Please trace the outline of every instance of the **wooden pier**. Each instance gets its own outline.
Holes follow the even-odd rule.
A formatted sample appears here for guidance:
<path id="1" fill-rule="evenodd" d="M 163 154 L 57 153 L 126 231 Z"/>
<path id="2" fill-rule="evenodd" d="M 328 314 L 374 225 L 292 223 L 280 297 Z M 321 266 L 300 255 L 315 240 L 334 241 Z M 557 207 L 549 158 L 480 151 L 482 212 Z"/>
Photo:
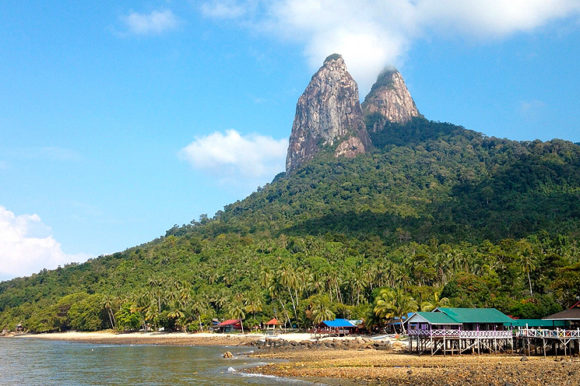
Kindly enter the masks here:
<path id="1" fill-rule="evenodd" d="M 575 330 L 569 329 L 551 329 L 521 328 L 514 331 L 514 340 L 516 347 L 529 355 L 533 352 L 539 356 L 540 353 L 546 356 L 548 352 L 557 356 L 562 353 L 565 356 L 572 356 L 576 355 L 580 356 L 580 327 Z"/>
<path id="2" fill-rule="evenodd" d="M 560 355 L 568 356 L 580 355 L 580 329 L 572 330 L 568 329 L 550 329 L 516 328 L 518 329 L 473 331 L 468 330 L 450 329 L 409 330 L 409 352 L 418 354 L 429 353 L 433 355 L 440 353 L 444 355 L 462 354 L 467 352 L 480 354 L 487 353 L 517 352 L 541 355 Z"/>
<path id="3" fill-rule="evenodd" d="M 513 332 L 508 330 L 497 330 L 475 331 L 452 329 L 435 329 L 431 330 L 409 330 L 409 351 L 419 354 L 429 352 L 433 355 L 439 352 L 445 355 L 462 354 L 466 352 L 476 353 L 489 352 L 506 352 L 514 349 Z"/>

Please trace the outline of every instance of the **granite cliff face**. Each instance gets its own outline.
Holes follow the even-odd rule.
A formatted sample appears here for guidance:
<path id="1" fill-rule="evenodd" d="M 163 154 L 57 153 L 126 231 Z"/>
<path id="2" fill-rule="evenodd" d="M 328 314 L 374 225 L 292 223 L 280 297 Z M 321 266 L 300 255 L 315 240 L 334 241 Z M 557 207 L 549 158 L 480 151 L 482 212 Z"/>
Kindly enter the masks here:
<path id="1" fill-rule="evenodd" d="M 361 106 L 359 101 L 358 86 L 347 70 L 343 59 L 338 53 L 330 56 L 325 60 L 323 65 L 313 77 L 298 101 L 288 149 L 286 164 L 286 170 L 291 171 L 312 158 L 325 147 L 335 147 L 335 156 L 341 156 L 352 157 L 365 152 L 372 147 L 370 139 L 365 126 Z"/>
<path id="2" fill-rule="evenodd" d="M 387 70 L 380 74 L 376 82 L 362 104 L 363 113 L 367 117 L 375 114 L 376 119 L 371 131 L 376 131 L 384 126 L 385 120 L 403 124 L 420 115 L 415 104 L 400 73 L 396 70 Z"/>

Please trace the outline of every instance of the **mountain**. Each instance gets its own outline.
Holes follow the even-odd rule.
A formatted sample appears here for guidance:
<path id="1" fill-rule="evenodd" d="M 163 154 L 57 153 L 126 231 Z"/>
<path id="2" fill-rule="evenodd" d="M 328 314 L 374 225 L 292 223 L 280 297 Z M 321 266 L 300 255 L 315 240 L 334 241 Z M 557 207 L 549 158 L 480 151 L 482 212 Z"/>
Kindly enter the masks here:
<path id="1" fill-rule="evenodd" d="M 371 148 L 371 143 L 366 129 L 360 104 L 357 84 L 348 72 L 343 58 L 337 53 L 326 58 L 322 66 L 313 77 L 298 101 L 287 154 L 286 167 L 287 171 L 293 171 L 312 158 L 325 147 L 332 147 L 336 156 L 354 157 L 355 155 L 363 153 Z"/>
<path id="2" fill-rule="evenodd" d="M 372 149 L 372 143 L 368 133 L 382 130 L 386 122 L 403 124 L 420 115 L 401 74 L 395 69 L 382 71 L 362 104 L 360 104 L 357 84 L 348 72 L 343 58 L 336 53 L 326 58 L 322 66 L 313 77 L 298 101 L 290 138 L 286 164 L 286 170 L 290 172 L 298 168 L 326 149 L 333 150 L 336 157 L 343 156 L 350 158 L 368 151 Z"/>
<path id="3" fill-rule="evenodd" d="M 383 71 L 378 77 L 374 85 L 362 104 L 362 109 L 367 121 L 372 118 L 373 122 L 371 130 L 376 131 L 382 128 L 386 121 L 403 124 L 420 115 L 418 110 L 401 74 L 395 69 Z"/>
<path id="4" fill-rule="evenodd" d="M 359 106 L 356 86 L 339 56 L 332 55 L 315 75 L 298 104 L 291 142 L 300 152 L 289 149 L 289 173 L 282 173 L 246 198 L 226 206 L 211 219 L 204 217 L 181 226 L 176 225 L 158 239 L 114 254 L 0 283 L 0 330 L 20 324 L 33 331 L 94 330 L 113 327 L 122 330 L 134 330 L 146 326 L 194 330 L 216 318 L 245 318 L 248 327 L 275 317 L 302 327 L 311 327 L 317 314 L 355 319 L 364 318 L 367 325 L 381 325 L 372 309 L 380 288 L 387 287 L 403 291 L 420 303 L 446 296 L 452 305 L 493 307 L 522 318 L 542 317 L 575 303 L 580 291 L 580 146 L 564 140 L 519 142 L 491 137 L 449 123 L 433 122 L 419 116 L 401 122 L 364 117 Z M 363 143 L 365 151 L 354 157 L 336 156 L 339 145 L 353 138 Z M 360 125 L 365 118 L 368 132 Z"/>

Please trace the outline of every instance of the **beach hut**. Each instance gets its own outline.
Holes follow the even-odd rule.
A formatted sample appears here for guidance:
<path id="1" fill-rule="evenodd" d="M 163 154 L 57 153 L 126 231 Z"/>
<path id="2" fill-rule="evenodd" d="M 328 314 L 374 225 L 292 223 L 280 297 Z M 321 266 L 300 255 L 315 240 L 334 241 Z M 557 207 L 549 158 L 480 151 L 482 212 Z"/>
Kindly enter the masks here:
<path id="1" fill-rule="evenodd" d="M 570 329 L 575 329 L 580 328 L 580 301 L 569 308 L 563 311 L 541 318 L 544 320 L 556 321 L 565 322 Z"/>
<path id="2" fill-rule="evenodd" d="M 276 318 L 272 318 L 272 319 L 265 323 L 267 333 L 273 333 L 271 334 L 275 333 L 276 328 L 280 326 L 281 324 Z"/>
<path id="3" fill-rule="evenodd" d="M 241 330 L 241 320 L 237 319 L 233 319 L 231 320 L 226 320 L 218 324 L 217 324 L 215 328 L 220 332 L 225 332 L 225 333 L 234 331 L 235 330 Z"/>
<path id="4" fill-rule="evenodd" d="M 336 335 L 341 336 L 349 334 L 355 330 L 356 326 L 348 320 L 344 319 L 337 319 L 333 320 L 328 320 L 322 321 L 318 332 L 323 334 Z"/>

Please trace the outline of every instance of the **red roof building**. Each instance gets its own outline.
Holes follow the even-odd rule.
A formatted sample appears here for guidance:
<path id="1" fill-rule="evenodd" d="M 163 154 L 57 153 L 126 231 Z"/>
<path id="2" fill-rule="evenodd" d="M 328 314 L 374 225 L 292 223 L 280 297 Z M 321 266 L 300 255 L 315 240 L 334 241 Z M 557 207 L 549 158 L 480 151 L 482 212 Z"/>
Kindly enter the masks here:
<path id="1" fill-rule="evenodd" d="M 240 330 L 241 330 L 241 320 L 237 319 L 232 319 L 230 320 L 226 320 L 220 323 L 215 326 L 220 332 L 230 332 L 235 329 Z"/>

